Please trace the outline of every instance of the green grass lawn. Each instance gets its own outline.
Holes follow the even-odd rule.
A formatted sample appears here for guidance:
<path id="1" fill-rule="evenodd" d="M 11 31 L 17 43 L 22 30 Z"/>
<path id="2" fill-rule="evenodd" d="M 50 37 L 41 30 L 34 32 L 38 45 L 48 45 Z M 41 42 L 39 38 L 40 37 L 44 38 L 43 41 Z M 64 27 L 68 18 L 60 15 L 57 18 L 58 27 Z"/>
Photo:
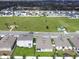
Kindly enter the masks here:
<path id="1" fill-rule="evenodd" d="M 34 56 L 34 47 L 32 48 L 24 48 L 16 47 L 12 55 L 15 56 Z"/>
<path id="2" fill-rule="evenodd" d="M 37 52 L 36 51 L 35 56 L 54 56 L 54 52 Z"/>
<path id="3" fill-rule="evenodd" d="M 64 56 L 68 56 L 66 55 L 74 57 L 74 55 L 75 55 L 77 54 L 73 51 L 68 51 L 70 52 L 59 50 L 55 51 L 54 48 L 52 52 L 36 52 L 36 48 L 35 50 L 36 47 L 34 46 L 31 48 L 27 48 L 17 47 L 15 48 L 13 53 L 12 56 L 59 56 L 63 57 Z"/>
<path id="4" fill-rule="evenodd" d="M 57 32 L 57 27 L 62 26 L 66 27 L 68 31 L 74 31 L 79 30 L 79 20 L 77 19 L 76 21 L 74 18 L 74 20 L 63 17 L 0 17 L 0 30 L 8 30 L 6 31 L 10 30 L 6 27 L 5 23 L 8 23 L 10 25 L 14 24 L 15 21 L 17 26 L 18 24 L 18 28 L 14 30 L 19 31 L 48 31 L 52 32 L 50 31 Z M 46 29 L 46 27 L 47 26 L 50 28 Z M 46 22 L 46 20 L 47 20 L 47 21 Z"/>
<path id="5" fill-rule="evenodd" d="M 59 51 L 56 51 L 55 55 L 58 56 L 59 56 L 63 57 L 64 55 L 63 56 L 64 52 L 61 50 L 57 50 Z"/>
<path id="6" fill-rule="evenodd" d="M 52 52 L 36 52 L 35 47 L 31 48 L 26 48 L 16 47 L 12 55 L 15 56 L 53 56 L 55 54 Z"/>

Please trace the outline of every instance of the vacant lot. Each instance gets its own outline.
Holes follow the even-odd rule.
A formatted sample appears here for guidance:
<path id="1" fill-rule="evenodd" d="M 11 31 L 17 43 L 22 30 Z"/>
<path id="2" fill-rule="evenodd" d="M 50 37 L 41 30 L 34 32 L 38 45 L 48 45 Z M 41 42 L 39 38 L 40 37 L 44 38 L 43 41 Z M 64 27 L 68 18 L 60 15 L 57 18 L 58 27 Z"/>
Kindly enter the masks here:
<path id="1" fill-rule="evenodd" d="M 67 30 L 70 31 L 74 31 L 79 30 L 79 19 L 70 19 L 63 17 L 0 17 L 0 30 L 7 30 L 8 31 L 9 30 L 6 25 L 10 25 L 9 26 L 14 24 L 15 23 L 18 27 L 14 30 L 18 31 L 16 30 L 21 31 L 51 31 L 49 32 L 54 31 L 52 32 L 56 31 L 55 32 L 57 31 L 57 27 L 63 26 L 66 27 Z"/>

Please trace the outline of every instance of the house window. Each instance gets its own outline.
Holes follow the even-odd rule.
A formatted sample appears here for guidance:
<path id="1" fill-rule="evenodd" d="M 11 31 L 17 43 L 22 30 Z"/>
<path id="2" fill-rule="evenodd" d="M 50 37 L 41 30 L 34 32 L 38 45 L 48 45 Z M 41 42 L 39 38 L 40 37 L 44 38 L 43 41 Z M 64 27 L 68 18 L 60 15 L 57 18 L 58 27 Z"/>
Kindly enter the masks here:
<path id="1" fill-rule="evenodd" d="M 63 48 L 64 50 L 64 47 Z"/>
<path id="2" fill-rule="evenodd" d="M 36 50 L 40 50 L 42 49 L 38 49 Z"/>
<path id="3" fill-rule="evenodd" d="M 30 46 L 31 46 L 31 43 L 27 44 Z"/>

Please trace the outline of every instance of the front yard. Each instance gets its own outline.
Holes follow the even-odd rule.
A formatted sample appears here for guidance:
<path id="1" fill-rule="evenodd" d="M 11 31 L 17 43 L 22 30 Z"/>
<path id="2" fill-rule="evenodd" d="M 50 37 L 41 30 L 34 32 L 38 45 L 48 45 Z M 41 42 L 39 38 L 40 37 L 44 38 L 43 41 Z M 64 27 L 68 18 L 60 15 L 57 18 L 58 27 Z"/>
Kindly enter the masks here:
<path id="1" fill-rule="evenodd" d="M 65 50 L 67 51 L 58 50 L 60 51 L 56 50 L 58 51 L 53 50 L 52 52 L 36 52 L 35 46 L 32 48 L 28 48 L 16 47 L 12 55 L 15 56 L 62 56 L 60 57 L 67 56 L 75 56 L 76 55 L 74 51 L 70 51 L 68 50 L 69 51 Z"/>

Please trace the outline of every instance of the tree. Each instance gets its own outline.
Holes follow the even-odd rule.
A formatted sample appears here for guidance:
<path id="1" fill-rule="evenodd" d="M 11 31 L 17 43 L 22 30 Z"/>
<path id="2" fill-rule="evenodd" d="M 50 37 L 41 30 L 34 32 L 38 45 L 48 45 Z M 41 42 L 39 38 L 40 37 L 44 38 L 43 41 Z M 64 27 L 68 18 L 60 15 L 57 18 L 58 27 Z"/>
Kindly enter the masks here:
<path id="1" fill-rule="evenodd" d="M 47 24 L 46 29 L 49 29 L 49 26 Z"/>

